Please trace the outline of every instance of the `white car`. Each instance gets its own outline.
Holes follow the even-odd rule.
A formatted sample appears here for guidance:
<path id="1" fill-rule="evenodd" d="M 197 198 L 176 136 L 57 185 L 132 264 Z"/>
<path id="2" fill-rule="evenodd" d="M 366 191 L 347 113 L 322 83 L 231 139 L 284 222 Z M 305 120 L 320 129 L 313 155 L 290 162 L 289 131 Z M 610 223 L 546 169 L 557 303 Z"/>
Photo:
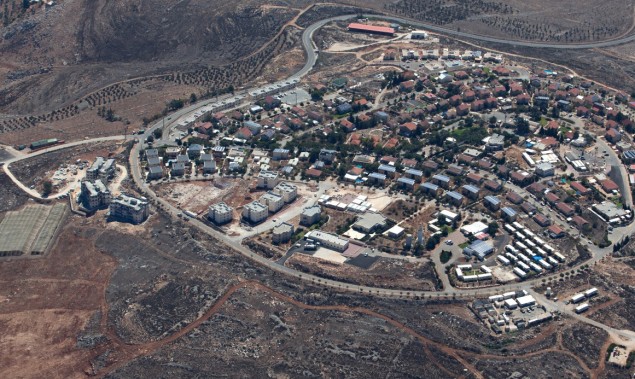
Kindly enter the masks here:
<path id="1" fill-rule="evenodd" d="M 447 245 L 453 245 L 453 241 L 452 240 L 448 240 L 444 243 Z"/>

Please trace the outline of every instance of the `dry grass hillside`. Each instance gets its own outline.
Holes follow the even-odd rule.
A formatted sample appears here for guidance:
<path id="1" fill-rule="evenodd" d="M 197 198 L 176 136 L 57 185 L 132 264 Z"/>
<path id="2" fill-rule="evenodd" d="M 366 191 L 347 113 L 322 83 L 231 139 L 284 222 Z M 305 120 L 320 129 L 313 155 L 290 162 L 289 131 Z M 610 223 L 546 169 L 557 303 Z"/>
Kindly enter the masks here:
<path id="1" fill-rule="evenodd" d="M 613 38 L 631 32 L 633 21 L 633 3 L 627 0 L 608 0 L 599 6 L 595 3 L 566 1 L 551 3 L 540 0 L 502 2 L 493 0 L 370 0 L 363 3 L 353 0 L 337 0 L 324 4 L 303 0 L 243 0 L 234 2 L 215 0 L 57 0 L 55 6 L 33 5 L 25 10 L 21 0 L 0 0 L 0 137 L 2 143 L 23 143 L 38 138 L 56 137 L 67 139 L 123 133 L 126 128 L 133 130 L 162 111 L 167 101 L 176 98 L 187 99 L 192 92 L 199 96 L 233 87 L 238 88 L 256 80 L 273 80 L 272 71 L 283 77 L 301 62 L 299 38 L 303 28 L 320 19 L 336 15 L 355 13 L 356 6 L 482 34 L 521 39 L 568 42 Z M 105 106 L 113 109 L 120 121 L 107 123 L 98 113 Z M 274 69 L 280 62 L 287 62 L 283 71 Z"/>

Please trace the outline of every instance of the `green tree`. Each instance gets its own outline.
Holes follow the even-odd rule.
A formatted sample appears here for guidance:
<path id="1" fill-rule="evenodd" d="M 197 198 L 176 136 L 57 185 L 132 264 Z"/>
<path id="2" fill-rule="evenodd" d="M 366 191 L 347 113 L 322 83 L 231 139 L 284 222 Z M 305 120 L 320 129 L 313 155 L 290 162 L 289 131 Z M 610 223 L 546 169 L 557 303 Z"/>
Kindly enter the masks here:
<path id="1" fill-rule="evenodd" d="M 179 99 L 172 99 L 168 104 L 168 110 L 175 110 L 183 108 L 184 104 L 183 100 Z"/>
<path id="2" fill-rule="evenodd" d="M 497 231 L 498 233 L 499 226 L 497 222 L 495 221 L 494 221 L 488 224 L 488 234 L 490 234 L 492 236 L 496 235 Z"/>
<path id="3" fill-rule="evenodd" d="M 51 181 L 49 180 L 45 180 L 42 184 L 43 191 L 42 194 L 45 197 L 51 194 L 53 189 L 53 185 Z"/>
<path id="4" fill-rule="evenodd" d="M 517 117 L 515 120 L 516 127 L 516 131 L 518 135 L 525 135 L 529 133 L 530 131 L 530 127 L 529 122 L 525 119 L 521 117 Z"/>
<path id="5" fill-rule="evenodd" d="M 189 100 L 190 103 L 194 103 L 198 100 L 196 95 L 197 94 L 191 93 Z"/>

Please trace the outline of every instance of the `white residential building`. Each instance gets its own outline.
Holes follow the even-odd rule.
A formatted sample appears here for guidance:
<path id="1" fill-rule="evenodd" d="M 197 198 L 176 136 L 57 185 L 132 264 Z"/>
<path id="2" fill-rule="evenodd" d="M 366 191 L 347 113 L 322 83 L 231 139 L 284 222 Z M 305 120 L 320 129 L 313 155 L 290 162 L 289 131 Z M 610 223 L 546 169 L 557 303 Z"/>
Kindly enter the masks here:
<path id="1" fill-rule="evenodd" d="M 111 201 L 109 211 L 111 217 L 131 222 L 137 224 L 143 222 L 149 215 L 149 205 L 147 201 L 143 199 L 139 199 L 122 194 Z"/>
<path id="2" fill-rule="evenodd" d="M 268 206 L 269 212 L 275 213 L 279 211 L 283 207 L 285 203 L 283 197 L 271 191 L 266 193 L 260 198 L 260 202 Z"/>
<path id="3" fill-rule="evenodd" d="M 281 182 L 271 191 L 283 197 L 284 202 L 287 203 L 293 202 L 297 196 L 297 186 L 287 182 Z"/>
<path id="4" fill-rule="evenodd" d="M 279 181 L 277 172 L 265 170 L 262 170 L 258 175 L 258 182 L 257 187 L 260 188 L 272 189 L 275 188 Z"/>
<path id="5" fill-rule="evenodd" d="M 301 214 L 300 224 L 306 226 L 310 226 L 316 223 L 320 220 L 321 216 L 321 208 L 318 204 L 310 207 L 305 208 Z"/>
<path id="6" fill-rule="evenodd" d="M 220 202 L 209 207 L 208 212 L 208 218 L 212 221 L 217 224 L 224 224 L 231 221 L 233 217 L 233 209 L 223 202 Z"/>
<path id="7" fill-rule="evenodd" d="M 103 183 L 99 178 L 93 182 L 87 181 L 83 181 L 81 184 L 81 192 L 80 197 L 85 208 L 92 210 L 99 208 L 106 207 L 110 204 L 112 197 L 111 193 L 107 187 Z"/>
<path id="8" fill-rule="evenodd" d="M 269 211 L 268 206 L 263 204 L 258 201 L 254 201 L 244 206 L 242 212 L 242 217 L 247 220 L 253 223 L 257 223 L 263 221 L 268 217 Z"/>
<path id="9" fill-rule="evenodd" d="M 92 165 L 87 169 L 86 176 L 86 180 L 91 181 L 93 181 L 99 178 L 99 171 L 101 167 L 104 163 L 104 158 L 102 157 L 96 157 L 96 158 Z"/>
<path id="10" fill-rule="evenodd" d="M 283 243 L 287 242 L 292 238 L 294 231 L 294 227 L 290 224 L 285 222 L 278 225 L 274 227 L 272 234 L 272 240 L 274 244 Z"/>

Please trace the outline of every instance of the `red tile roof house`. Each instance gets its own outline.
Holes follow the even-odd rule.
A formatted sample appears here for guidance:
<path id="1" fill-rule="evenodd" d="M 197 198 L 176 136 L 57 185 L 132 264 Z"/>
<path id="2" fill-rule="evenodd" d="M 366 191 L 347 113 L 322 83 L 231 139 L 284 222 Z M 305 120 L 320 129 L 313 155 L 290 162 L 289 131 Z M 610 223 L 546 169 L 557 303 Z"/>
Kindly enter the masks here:
<path id="1" fill-rule="evenodd" d="M 616 129 L 612 128 L 608 130 L 605 135 L 606 140 L 612 143 L 616 143 L 620 141 L 621 139 L 621 133 L 619 133 Z"/>
<path id="2" fill-rule="evenodd" d="M 211 134 L 209 133 L 213 130 L 213 126 L 211 122 L 207 122 L 203 123 L 196 123 L 195 125 L 198 132 L 205 134 Z"/>
<path id="3" fill-rule="evenodd" d="M 502 184 L 498 182 L 491 180 L 486 180 L 484 183 L 485 188 L 486 188 L 491 191 L 496 192 L 502 190 Z"/>
<path id="4" fill-rule="evenodd" d="M 411 122 L 407 122 L 399 126 L 399 133 L 406 136 L 410 136 L 414 134 L 415 133 L 417 129 L 417 125 L 416 124 Z"/>
<path id="5" fill-rule="evenodd" d="M 540 142 L 549 148 L 554 148 L 558 147 L 559 143 L 558 140 L 553 137 L 546 137 L 539 140 L 539 142 Z"/>
<path id="6" fill-rule="evenodd" d="M 236 137 L 248 140 L 252 138 L 253 137 L 253 133 L 246 127 L 242 127 L 237 131 L 235 135 Z"/>
<path id="7" fill-rule="evenodd" d="M 355 130 L 355 126 L 353 123 L 346 119 L 344 119 L 340 121 L 340 126 L 344 128 L 346 131 L 347 132 L 351 132 Z"/>
<path id="8" fill-rule="evenodd" d="M 516 103 L 519 105 L 528 105 L 531 98 L 530 95 L 526 94 L 521 94 L 517 96 L 516 97 Z"/>
<path id="9" fill-rule="evenodd" d="M 458 163 L 463 164 L 469 164 L 473 162 L 474 158 L 465 154 L 459 154 L 457 157 L 457 159 Z"/>
<path id="10" fill-rule="evenodd" d="M 549 233 L 552 238 L 560 238 L 564 236 L 565 235 L 564 230 L 563 230 L 559 227 L 556 225 L 552 225 L 548 227 L 548 229 Z"/>
<path id="11" fill-rule="evenodd" d="M 471 105 L 471 110 L 475 112 L 483 110 L 485 106 L 485 101 L 483 100 L 475 100 Z"/>
<path id="12" fill-rule="evenodd" d="M 322 171 L 314 168 L 310 168 L 306 170 L 305 171 L 305 175 L 311 177 L 315 178 L 319 178 L 322 174 Z"/>
<path id="13" fill-rule="evenodd" d="M 570 217 L 574 215 L 576 210 L 564 202 L 560 202 L 556 204 L 556 209 L 566 217 Z"/>
<path id="14" fill-rule="evenodd" d="M 555 129 L 556 133 L 559 128 L 559 125 L 557 121 L 553 120 L 551 120 L 544 126 L 544 130 L 547 131 L 554 131 Z"/>
<path id="15" fill-rule="evenodd" d="M 500 66 L 496 67 L 491 71 L 495 74 L 499 76 L 509 76 L 511 73 L 512 72 L 508 69 L 504 67 Z"/>
<path id="16" fill-rule="evenodd" d="M 536 213 L 533 217 L 534 221 L 539 225 L 543 227 L 547 227 L 547 226 L 551 225 L 551 221 L 546 217 L 543 215 L 539 213 Z"/>
<path id="17" fill-rule="evenodd" d="M 498 100 L 494 97 L 490 97 L 485 100 L 485 106 L 488 108 L 496 108 L 498 105 Z"/>
<path id="18" fill-rule="evenodd" d="M 461 104 L 462 100 L 461 96 L 459 95 L 454 95 L 448 99 L 450 105 L 455 106 Z"/>
<path id="19" fill-rule="evenodd" d="M 471 182 L 473 183 L 480 184 L 482 183 L 484 178 L 481 176 L 475 173 L 469 173 L 466 175 L 466 179 Z"/>
<path id="20" fill-rule="evenodd" d="M 549 192 L 545 197 L 545 199 L 548 203 L 553 204 L 554 204 L 560 201 L 560 200 L 559 196 L 558 196 L 552 192 Z"/>
<path id="21" fill-rule="evenodd" d="M 395 138 L 390 138 L 384 145 L 383 147 L 388 149 L 397 147 L 399 143 L 399 140 Z"/>
<path id="22" fill-rule="evenodd" d="M 577 215 L 572 217 L 572 221 L 576 226 L 578 229 L 582 230 L 589 227 L 590 225 L 590 223 L 585 219 L 580 216 Z"/>
<path id="23" fill-rule="evenodd" d="M 464 92 L 462 97 L 463 101 L 467 102 L 471 102 L 475 100 L 475 95 L 474 91 L 470 90 Z"/>
<path id="24" fill-rule="evenodd" d="M 456 107 L 456 114 L 459 116 L 464 116 L 468 115 L 470 110 L 470 106 L 467 104 L 463 103 Z"/>
<path id="25" fill-rule="evenodd" d="M 411 92 L 414 88 L 415 84 L 414 80 L 410 80 L 408 81 L 407 81 L 400 83 L 399 90 L 402 92 Z"/>
<path id="26" fill-rule="evenodd" d="M 457 71 L 454 73 L 454 77 L 457 79 L 462 80 L 469 79 L 469 75 L 464 71 Z"/>
<path id="27" fill-rule="evenodd" d="M 501 85 L 497 86 L 496 86 L 493 91 L 494 96 L 505 96 L 507 93 L 507 91 L 505 87 Z"/>
<path id="28" fill-rule="evenodd" d="M 619 190 L 619 186 L 613 181 L 611 179 L 607 179 L 602 181 L 601 180 L 600 184 L 603 190 L 608 193 L 613 191 L 617 191 Z"/>
<path id="29" fill-rule="evenodd" d="M 507 193 L 506 198 L 506 199 L 512 203 L 517 205 L 523 203 L 524 199 L 523 200 L 522 196 L 515 192 L 511 192 L 511 191 Z"/>
<path id="30" fill-rule="evenodd" d="M 589 109 L 583 106 L 581 106 L 577 108 L 576 113 L 578 117 L 588 117 L 590 113 Z"/>
<path id="31" fill-rule="evenodd" d="M 575 190 L 578 194 L 583 196 L 588 194 L 592 191 L 579 182 L 571 182 L 570 185 L 571 188 Z"/>
<path id="32" fill-rule="evenodd" d="M 525 175 L 521 172 L 515 171 L 510 174 L 510 177 L 511 181 L 518 185 L 527 185 L 531 183 L 534 180 L 533 175 L 529 174 L 530 175 Z"/>
<path id="33" fill-rule="evenodd" d="M 509 85 L 510 89 L 510 95 L 512 96 L 516 96 L 522 94 L 524 90 L 523 85 L 519 83 L 513 83 Z"/>
<path id="34" fill-rule="evenodd" d="M 415 168 L 417 165 L 417 161 L 414 159 L 403 159 L 401 163 L 402 166 L 410 168 Z"/>

